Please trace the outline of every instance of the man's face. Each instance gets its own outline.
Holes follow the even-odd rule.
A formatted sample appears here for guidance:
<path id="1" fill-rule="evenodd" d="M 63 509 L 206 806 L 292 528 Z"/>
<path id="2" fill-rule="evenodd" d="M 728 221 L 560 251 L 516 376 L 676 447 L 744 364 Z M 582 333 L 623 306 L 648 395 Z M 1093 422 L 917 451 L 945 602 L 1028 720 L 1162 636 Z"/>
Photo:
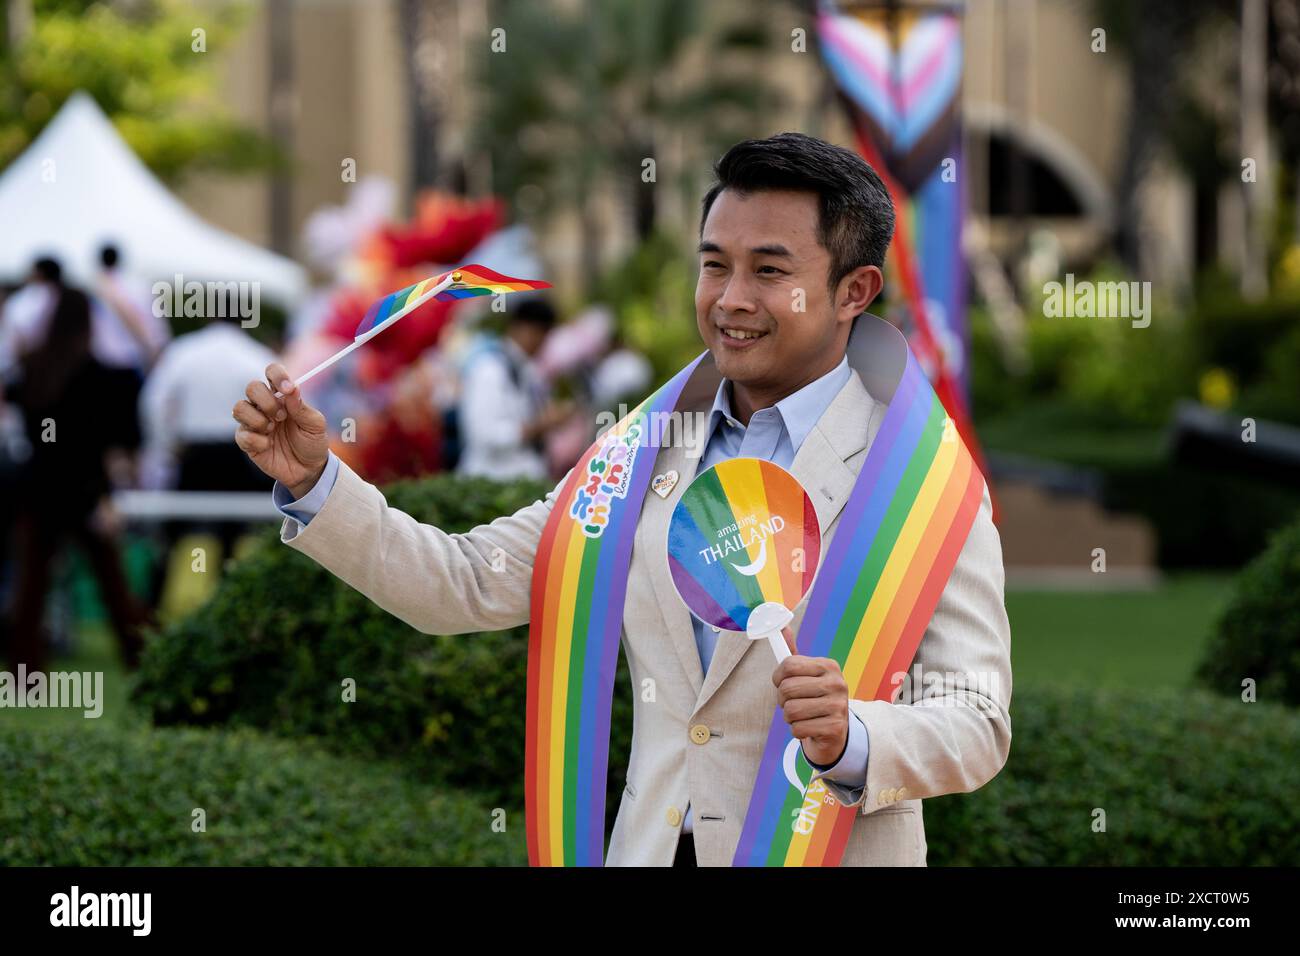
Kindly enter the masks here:
<path id="1" fill-rule="evenodd" d="M 723 376 L 743 386 L 764 392 L 789 392 L 829 371 L 842 358 L 850 321 L 838 316 L 827 282 L 831 255 L 818 241 L 818 197 L 811 192 L 766 190 L 742 194 L 725 188 L 713 202 L 702 231 L 695 301 L 699 331 Z"/>

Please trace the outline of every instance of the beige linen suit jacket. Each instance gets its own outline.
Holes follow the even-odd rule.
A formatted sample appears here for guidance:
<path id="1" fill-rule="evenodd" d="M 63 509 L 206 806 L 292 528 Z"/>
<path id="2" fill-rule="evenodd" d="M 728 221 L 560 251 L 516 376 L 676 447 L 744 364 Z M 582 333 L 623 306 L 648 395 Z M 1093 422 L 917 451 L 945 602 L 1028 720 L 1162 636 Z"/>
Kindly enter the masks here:
<path id="1" fill-rule="evenodd" d="M 652 475 L 676 470 L 681 477 L 666 499 L 647 491 L 633 546 L 621 640 L 634 688 L 634 734 L 626 783 L 607 855 L 607 865 L 672 865 L 685 807 L 691 805 L 696 856 L 701 866 L 730 866 L 778 697 L 771 679 L 775 664 L 768 643 L 722 631 L 707 675 L 703 672 L 688 612 L 673 588 L 664 545 L 670 515 L 697 468 L 701 446 L 660 447 Z M 854 791 L 825 780 L 836 801 L 859 808 L 841 865 L 925 865 L 927 848 L 922 817 L 923 798 L 975 790 L 996 775 L 1006 761 L 1010 744 L 1010 630 L 1004 606 L 1001 546 L 986 489 L 977 517 L 918 649 L 912 670 L 924 669 L 909 702 L 850 700 L 850 706 L 869 731 L 869 760 L 865 787 Z M 429 634 L 487 631 L 521 625 L 528 620 L 532 566 L 544 526 L 560 487 L 522 510 L 462 534 L 447 534 L 388 506 L 381 492 L 344 465 L 320 512 L 303 528 L 286 519 L 281 538 L 410 625 Z M 828 542 L 886 408 L 870 396 L 856 370 L 801 445 L 790 470 L 809 492 Z M 681 407 L 708 414 L 714 391 L 687 390 Z M 799 605 L 793 626 L 797 636 L 805 605 Z M 653 681 L 653 703 L 639 691 Z"/>

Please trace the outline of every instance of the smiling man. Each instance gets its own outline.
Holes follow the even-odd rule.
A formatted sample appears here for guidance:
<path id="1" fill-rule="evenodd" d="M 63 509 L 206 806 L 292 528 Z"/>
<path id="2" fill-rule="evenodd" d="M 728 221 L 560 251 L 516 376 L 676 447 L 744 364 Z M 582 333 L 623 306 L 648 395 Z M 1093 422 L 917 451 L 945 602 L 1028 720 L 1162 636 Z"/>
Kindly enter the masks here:
<path id="1" fill-rule="evenodd" d="M 879 292 L 894 221 L 893 205 L 878 175 L 854 153 L 807 136 L 789 133 L 735 145 L 715 165 L 716 182 L 703 197 L 696 320 L 707 353 L 655 395 L 672 393 L 674 411 L 707 416 L 703 449 L 641 442 L 635 416 L 593 447 L 547 499 L 464 534 L 448 534 L 387 506 L 382 494 L 328 452 L 324 418 L 304 402 L 281 365 L 271 365 L 234 408 L 238 444 L 276 483 L 274 498 L 286 517 L 281 537 L 398 617 L 428 634 L 493 630 L 533 622 L 532 666 L 543 668 L 557 645 L 567 661 L 576 620 L 588 621 L 577 648 L 623 647 L 637 692 L 629 771 L 605 862 L 610 865 L 719 865 L 776 859 L 807 863 L 807 848 L 785 849 L 811 833 L 823 804 L 852 808 L 833 842 L 842 865 L 925 865 L 922 799 L 979 788 L 1001 770 L 1010 747 L 1010 633 L 1004 606 L 1001 549 L 984 483 L 973 474 L 965 519 L 934 517 L 913 543 L 935 563 L 919 567 L 937 596 L 921 609 L 914 652 L 886 654 L 887 661 L 928 674 L 923 699 L 903 683 L 894 699 L 855 699 L 837 659 L 797 654 L 806 599 L 785 634 L 793 655 L 776 667 L 764 643 L 693 620 L 674 592 L 664 545 L 669 517 L 693 475 L 731 457 L 762 458 L 788 469 L 808 491 L 829 549 L 842 522 L 854 521 L 875 485 L 853 496 L 882 429 L 877 462 L 894 447 L 909 393 L 902 385 L 877 399 L 863 382 L 878 383 L 860 326 L 880 321 L 864 314 Z M 603 756 L 568 766 L 564 755 L 587 750 L 590 712 L 583 690 L 598 698 L 612 679 L 607 657 L 572 689 L 569 726 L 545 709 L 547 695 L 530 692 L 528 788 L 530 794 L 529 851 L 534 862 L 599 863 L 604 847 L 597 805 L 584 801 L 582 786 L 603 794 Z M 584 597 L 583 588 L 565 588 L 553 558 L 556 539 L 572 537 L 571 549 L 590 546 L 607 591 Z M 766 819 L 775 854 L 754 845 L 764 786 L 775 786 L 778 817 L 795 804 L 791 821 Z M 813 592 L 861 578 L 856 567 L 820 573 Z M 769 740 L 785 734 L 783 776 L 772 783 Z M 924 487 L 914 499 L 890 498 L 908 516 L 928 502 Z M 869 593 L 842 624 L 858 631 Z M 811 767 L 800 771 L 793 746 Z"/>

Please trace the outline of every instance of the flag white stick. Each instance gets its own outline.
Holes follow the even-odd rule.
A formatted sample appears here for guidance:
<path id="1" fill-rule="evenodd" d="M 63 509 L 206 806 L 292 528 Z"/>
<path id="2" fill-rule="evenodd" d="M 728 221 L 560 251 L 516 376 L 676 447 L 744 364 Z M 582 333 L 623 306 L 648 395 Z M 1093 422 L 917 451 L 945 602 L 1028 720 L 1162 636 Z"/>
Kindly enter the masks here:
<path id="1" fill-rule="evenodd" d="M 454 280 L 455 273 L 450 271 L 444 279 L 415 299 L 407 303 L 398 311 L 394 313 L 372 329 L 359 336 L 351 343 L 296 379 L 296 385 L 301 385 L 337 362 L 360 346 L 451 285 Z M 283 398 L 282 394 L 277 390 L 274 397 Z"/>

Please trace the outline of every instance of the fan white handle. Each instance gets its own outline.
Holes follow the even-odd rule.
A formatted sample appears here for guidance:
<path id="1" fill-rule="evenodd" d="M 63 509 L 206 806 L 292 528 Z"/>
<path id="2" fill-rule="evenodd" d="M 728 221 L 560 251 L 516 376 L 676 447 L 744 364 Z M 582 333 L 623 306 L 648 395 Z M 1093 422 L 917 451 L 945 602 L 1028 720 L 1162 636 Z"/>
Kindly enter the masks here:
<path id="1" fill-rule="evenodd" d="M 765 602 L 751 612 L 747 624 L 747 636 L 752 640 L 767 640 L 778 664 L 792 655 L 782 633 L 782 629 L 793 620 L 793 613 L 782 604 L 775 602 Z"/>

